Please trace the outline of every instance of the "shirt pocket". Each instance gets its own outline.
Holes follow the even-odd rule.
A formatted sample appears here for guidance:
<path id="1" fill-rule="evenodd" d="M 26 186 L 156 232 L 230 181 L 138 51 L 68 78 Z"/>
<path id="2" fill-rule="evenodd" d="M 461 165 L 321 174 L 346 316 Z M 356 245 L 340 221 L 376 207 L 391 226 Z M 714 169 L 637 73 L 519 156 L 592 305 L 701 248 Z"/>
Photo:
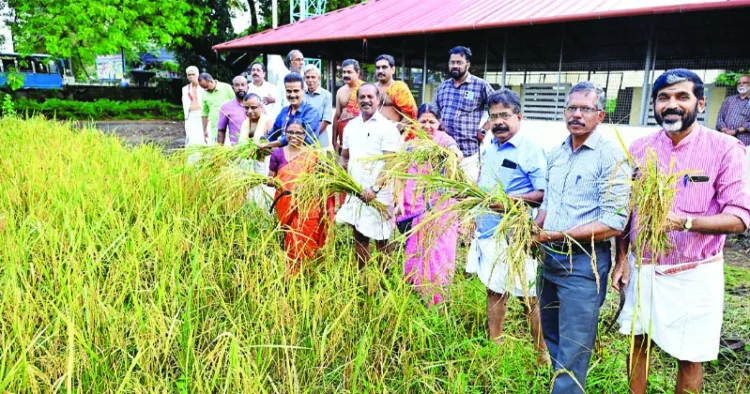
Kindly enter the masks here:
<path id="1" fill-rule="evenodd" d="M 675 197 L 675 206 L 679 211 L 690 214 L 700 215 L 706 213 L 715 194 L 714 186 L 712 182 L 688 182 L 680 187 Z"/>
<path id="2" fill-rule="evenodd" d="M 460 111 L 467 112 L 472 112 L 479 108 L 482 103 L 481 96 L 479 93 L 472 91 L 469 90 L 462 92 L 458 102 L 458 107 Z"/>

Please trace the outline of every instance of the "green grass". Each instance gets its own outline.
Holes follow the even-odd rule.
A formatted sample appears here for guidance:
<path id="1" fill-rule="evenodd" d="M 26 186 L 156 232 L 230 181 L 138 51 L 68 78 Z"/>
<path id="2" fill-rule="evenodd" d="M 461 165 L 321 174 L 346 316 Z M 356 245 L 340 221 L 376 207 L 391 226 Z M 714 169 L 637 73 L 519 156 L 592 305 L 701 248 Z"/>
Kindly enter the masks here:
<path id="1" fill-rule="evenodd" d="M 458 272 L 447 304 L 429 309 L 400 278 L 401 258 L 389 259 L 390 275 L 373 264 L 362 274 L 355 268 L 350 229 L 338 228 L 326 251 L 327 258 L 308 274 L 288 279 L 275 223 L 268 214 L 244 204 L 244 194 L 184 167 L 179 155 L 165 157 L 157 146 L 124 147 L 117 139 L 92 130 L 73 131 L 69 126 L 37 119 L 25 120 L 0 120 L 0 371 L 0 392 L 25 393 L 266 393 L 279 392 L 548 393 L 551 373 L 534 369 L 535 356 L 518 301 L 512 301 L 507 323 L 508 338 L 500 347 L 485 339 L 485 290 L 476 279 L 467 280 Z M 602 335 L 592 361 L 588 385 L 589 393 L 626 393 L 626 338 L 617 334 Z M 707 366 L 706 393 L 740 393 L 749 391 L 747 357 Z M 727 331 L 747 334 L 750 315 L 747 297 L 727 296 Z M 675 380 L 675 362 L 656 352 L 650 393 L 672 392 Z M 610 294 L 601 319 L 608 322 L 617 300 Z M 728 277 L 748 278 L 747 269 L 727 270 Z M 462 268 L 465 250 L 459 250 Z"/>

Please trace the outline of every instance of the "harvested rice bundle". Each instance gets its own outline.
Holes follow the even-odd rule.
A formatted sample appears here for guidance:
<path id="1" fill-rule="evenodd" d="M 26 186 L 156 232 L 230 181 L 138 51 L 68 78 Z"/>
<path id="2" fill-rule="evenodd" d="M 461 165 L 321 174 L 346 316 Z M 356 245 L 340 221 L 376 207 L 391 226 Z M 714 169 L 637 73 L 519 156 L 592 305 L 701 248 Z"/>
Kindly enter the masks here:
<path id="1" fill-rule="evenodd" d="M 266 175 L 256 173 L 251 169 L 240 166 L 228 166 L 219 169 L 217 175 L 210 180 L 209 185 L 217 190 L 223 191 L 218 195 L 225 199 L 229 199 L 233 198 L 239 194 L 243 194 L 256 187 L 268 184 L 269 180 L 272 182 L 274 187 L 279 188 L 281 183 L 275 178 L 270 178 Z"/>
<path id="2" fill-rule="evenodd" d="M 182 154 L 185 155 L 186 160 L 192 157 L 198 156 L 201 158 L 195 163 L 195 167 L 200 171 L 218 171 L 218 169 L 232 165 L 239 165 L 247 160 L 262 159 L 260 156 L 271 152 L 267 150 L 260 150 L 251 140 L 250 142 L 229 147 L 221 145 L 205 146 L 192 146 L 185 149 Z"/>
<path id="3" fill-rule="evenodd" d="M 408 132 L 415 137 L 405 142 L 405 149 L 398 152 L 377 156 L 368 159 L 367 161 L 376 161 L 383 160 L 385 164 L 383 170 L 386 177 L 390 180 L 399 179 L 413 167 L 433 169 L 447 179 L 468 183 L 468 180 L 460 166 L 460 161 L 455 152 L 440 145 L 423 129 L 413 129 Z"/>
<path id="4" fill-rule="evenodd" d="M 316 163 L 312 171 L 299 175 L 292 194 L 294 202 L 300 212 L 308 212 L 328 197 L 340 193 L 344 193 L 359 197 L 363 195 L 364 190 L 340 164 L 332 152 L 319 152 Z M 379 201 L 374 199 L 365 204 L 374 208 L 384 217 L 390 217 L 389 208 Z"/>
<path id="5" fill-rule="evenodd" d="M 419 225 L 414 227 L 411 231 L 440 231 L 434 224 L 446 213 L 453 212 L 463 223 L 474 222 L 480 215 L 489 214 L 503 214 L 503 219 L 493 235 L 499 244 L 503 237 L 507 244 L 505 249 L 509 281 L 519 279 L 526 299 L 528 299 L 528 292 L 526 272 L 526 260 L 537 252 L 537 245 L 533 238 L 539 230 L 533 220 L 529 207 L 524 201 L 511 198 L 500 185 L 488 193 L 475 184 L 457 181 L 440 175 L 423 175 L 414 177 L 419 178 L 428 192 L 441 191 L 440 201 L 458 196 L 458 202 L 443 209 L 429 211 Z"/>
<path id="6" fill-rule="evenodd" d="M 679 180 L 688 175 L 688 172 L 673 172 L 674 161 L 670 161 L 669 172 L 660 171 L 657 154 L 651 148 L 647 153 L 645 163 L 639 163 L 630 155 L 618 131 L 616 131 L 617 138 L 625 152 L 630 165 L 634 170 L 634 177 L 630 180 L 632 193 L 629 208 L 629 215 L 636 211 L 638 218 L 638 222 L 631 222 L 631 231 L 636 231 L 636 237 L 632 246 L 638 267 L 642 264 L 643 258 L 646 253 L 654 260 L 652 264 L 658 264 L 659 260 L 671 249 L 671 243 L 668 237 L 668 216 L 672 208 Z"/>

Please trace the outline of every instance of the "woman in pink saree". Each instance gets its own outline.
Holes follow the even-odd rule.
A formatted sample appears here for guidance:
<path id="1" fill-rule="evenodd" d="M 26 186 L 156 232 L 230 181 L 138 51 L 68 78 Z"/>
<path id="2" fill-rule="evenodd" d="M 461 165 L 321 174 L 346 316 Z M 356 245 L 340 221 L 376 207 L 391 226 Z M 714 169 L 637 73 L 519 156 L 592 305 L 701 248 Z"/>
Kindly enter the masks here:
<path id="1" fill-rule="evenodd" d="M 417 230 L 409 233 L 405 247 L 404 275 L 407 281 L 412 283 L 429 305 L 438 304 L 444 300 L 445 287 L 451 283 L 455 269 L 455 261 L 458 231 L 458 221 L 454 214 L 446 213 L 433 223 L 419 228 L 419 224 L 425 217 L 426 212 L 430 210 L 442 210 L 456 202 L 452 199 L 440 203 L 438 192 L 426 197 L 423 188 L 418 188 L 414 179 L 408 179 L 405 184 L 404 189 L 397 203 L 396 216 L 400 230 L 409 227 Z M 432 137 L 433 141 L 455 153 L 461 160 L 463 157 L 454 139 L 442 130 L 439 110 L 433 103 L 426 103 L 418 108 L 417 120 L 422 128 Z M 415 166 L 410 169 L 411 174 L 427 173 L 441 170 Z"/>

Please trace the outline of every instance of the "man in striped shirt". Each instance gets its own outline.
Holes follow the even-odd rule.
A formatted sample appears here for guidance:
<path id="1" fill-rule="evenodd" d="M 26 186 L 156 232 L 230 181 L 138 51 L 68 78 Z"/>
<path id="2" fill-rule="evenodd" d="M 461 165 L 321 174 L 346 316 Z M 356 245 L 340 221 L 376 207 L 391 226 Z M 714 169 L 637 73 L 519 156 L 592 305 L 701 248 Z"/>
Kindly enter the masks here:
<path id="1" fill-rule="evenodd" d="M 537 286 L 543 333 L 555 370 L 559 372 L 554 382 L 552 393 L 584 393 L 588 368 L 597 332 L 599 310 L 605 299 L 608 275 L 611 265 L 611 238 L 620 234 L 626 225 L 631 170 L 624 160 L 624 153 L 618 145 L 603 138 L 596 128 L 604 120 L 605 96 L 603 90 L 590 82 L 580 82 L 568 92 L 564 116 L 570 136 L 547 157 L 547 189 L 536 222 L 543 229 L 536 239 L 542 243 L 545 256 Z M 570 238 L 577 242 L 567 242 Z"/>
<path id="2" fill-rule="evenodd" d="M 671 211 L 666 222 L 671 247 L 664 256 L 656 256 L 647 251 L 642 251 L 642 262 L 638 265 L 633 247 L 638 235 L 638 213 L 632 215 L 629 227 L 617 240 L 616 265 L 612 276 L 613 288 L 625 290 L 625 303 L 619 320 L 621 333 L 634 336 L 634 345 L 629 364 L 631 393 L 646 393 L 648 368 L 647 361 L 651 341 L 678 360 L 677 393 L 699 393 L 702 385 L 702 362 L 715 360 L 718 354 L 724 301 L 723 248 L 726 234 L 745 232 L 750 221 L 750 195 L 746 186 L 745 148 L 739 140 L 699 125 L 696 121 L 697 115 L 705 109 L 704 87 L 700 78 L 693 72 L 683 69 L 668 70 L 655 81 L 652 92 L 655 118 L 664 129 L 633 142 L 629 150 L 638 165 L 643 165 L 651 153 L 655 153 L 660 171 L 690 172 L 679 180 Z"/>

